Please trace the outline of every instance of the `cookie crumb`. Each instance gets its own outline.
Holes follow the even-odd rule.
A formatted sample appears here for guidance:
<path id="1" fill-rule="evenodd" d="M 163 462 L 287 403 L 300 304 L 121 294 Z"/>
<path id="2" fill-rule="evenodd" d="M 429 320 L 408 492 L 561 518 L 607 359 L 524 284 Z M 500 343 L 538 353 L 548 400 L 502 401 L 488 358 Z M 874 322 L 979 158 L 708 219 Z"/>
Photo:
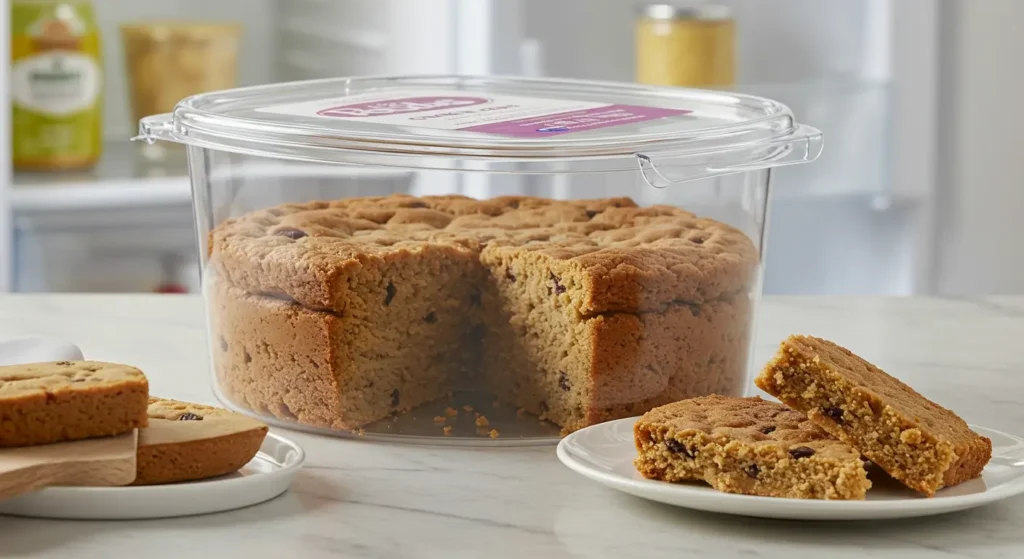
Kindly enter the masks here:
<path id="1" fill-rule="evenodd" d="M 499 432 L 495 429 L 491 429 L 488 434 L 490 438 L 495 439 L 499 437 Z"/>
<path id="2" fill-rule="evenodd" d="M 912 428 L 902 431 L 899 436 L 901 442 L 910 445 L 916 445 L 921 443 L 924 439 L 923 435 L 920 429 Z"/>
<path id="3" fill-rule="evenodd" d="M 489 426 L 489 421 L 485 416 L 481 415 L 477 415 L 475 422 L 476 427 L 484 427 Z"/>
<path id="4" fill-rule="evenodd" d="M 463 408 L 466 412 L 473 412 L 474 410 L 472 406 L 468 405 L 464 405 Z"/>
<path id="5" fill-rule="evenodd" d="M 444 436 L 451 436 L 453 428 L 451 425 L 448 425 L 443 428 L 443 432 Z"/>
<path id="6" fill-rule="evenodd" d="M 443 423 L 448 419 L 444 416 L 435 416 L 432 420 L 436 423 Z"/>
<path id="7" fill-rule="evenodd" d="M 444 411 L 444 415 L 448 417 L 455 417 L 458 415 L 458 411 L 455 409 L 449 406 Z"/>
<path id="8" fill-rule="evenodd" d="M 361 428 L 356 431 L 357 436 L 361 437 L 365 435 L 365 430 Z"/>

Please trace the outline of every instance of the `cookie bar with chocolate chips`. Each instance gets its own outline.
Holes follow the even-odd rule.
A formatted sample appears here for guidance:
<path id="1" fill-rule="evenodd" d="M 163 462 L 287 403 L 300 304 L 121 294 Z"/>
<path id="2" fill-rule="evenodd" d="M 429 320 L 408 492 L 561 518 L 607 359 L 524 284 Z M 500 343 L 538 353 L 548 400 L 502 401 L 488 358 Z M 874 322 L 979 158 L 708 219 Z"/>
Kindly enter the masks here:
<path id="1" fill-rule="evenodd" d="M 677 402 L 656 408 L 643 415 L 634 427 L 635 441 L 638 453 L 634 466 L 645 477 L 669 482 L 704 481 L 719 491 L 762 496 L 810 499 L 863 499 L 871 485 L 859 453 L 848 445 L 833 438 L 810 422 L 804 415 L 779 404 L 757 398 L 734 398 L 712 395 Z"/>
<path id="2" fill-rule="evenodd" d="M 757 386 L 804 414 L 824 430 L 856 449 L 895 478 L 911 488 L 931 496 L 940 488 L 952 486 L 978 476 L 991 457 L 992 445 L 990 440 L 972 431 L 964 420 L 951 411 L 926 398 L 907 385 L 846 349 L 829 341 L 808 336 L 791 336 L 782 343 L 776 355 L 755 380 Z"/>

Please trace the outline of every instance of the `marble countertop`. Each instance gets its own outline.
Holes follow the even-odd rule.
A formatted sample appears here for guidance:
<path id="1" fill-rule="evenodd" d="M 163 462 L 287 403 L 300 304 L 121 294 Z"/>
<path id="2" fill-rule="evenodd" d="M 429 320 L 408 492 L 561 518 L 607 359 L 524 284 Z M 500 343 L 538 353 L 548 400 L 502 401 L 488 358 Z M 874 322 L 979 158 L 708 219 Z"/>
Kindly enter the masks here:
<path id="1" fill-rule="evenodd" d="M 772 558 L 957 557 L 1024 558 L 1024 496 L 974 510 L 937 517 L 900 521 L 840 523 L 773 521 L 686 511 L 627 496 L 590 482 L 559 464 L 552 446 L 493 449 L 396 445 L 327 438 L 289 432 L 308 452 L 308 464 L 289 493 L 262 505 L 210 516 L 134 522 L 69 522 L 0 517 L 0 557 L 292 557 L 538 557 L 681 557 L 686 556 Z M 800 332 L 835 339 L 904 379 L 924 394 L 958 411 L 967 421 L 1018 435 L 1024 431 L 1024 298 L 988 298 L 979 300 L 796 297 L 766 299 L 759 317 L 757 360 L 762 363 L 786 334 Z M 87 358 L 131 363 L 148 373 L 152 393 L 180 399 L 214 403 L 208 370 L 201 299 L 192 296 L 0 295 L 0 336 L 37 334 L 64 337 L 79 344 Z"/>

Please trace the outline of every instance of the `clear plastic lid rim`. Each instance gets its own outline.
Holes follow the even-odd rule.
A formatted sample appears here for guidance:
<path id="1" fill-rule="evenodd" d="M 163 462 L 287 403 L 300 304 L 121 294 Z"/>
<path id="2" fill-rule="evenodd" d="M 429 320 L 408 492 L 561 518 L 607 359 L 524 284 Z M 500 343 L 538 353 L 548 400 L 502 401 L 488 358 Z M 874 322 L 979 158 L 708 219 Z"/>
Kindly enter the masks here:
<path id="1" fill-rule="evenodd" d="M 820 130 L 796 122 L 788 108 L 773 101 L 756 97 L 695 90 L 682 90 L 688 95 L 722 98 L 766 107 L 764 116 L 729 125 L 676 134 L 662 133 L 627 138 L 620 143 L 603 137 L 600 142 L 555 141 L 537 144 L 497 145 L 492 141 L 460 138 L 441 144 L 406 136 L 396 138 L 394 134 L 371 134 L 361 131 L 338 133 L 338 129 L 323 133 L 309 124 L 273 124 L 235 116 L 225 117 L 201 106 L 205 94 L 184 99 L 173 112 L 142 118 L 137 139 L 151 143 L 159 139 L 214 150 L 299 161 L 397 168 L 537 174 L 630 171 L 641 170 L 652 185 L 659 186 L 708 177 L 813 161 L 822 152 L 823 140 Z M 649 90 L 626 84 L 572 80 L 539 80 L 493 77 L 424 76 L 420 77 L 351 78 L 345 80 L 457 79 L 491 81 L 511 80 L 514 84 L 592 88 L 607 87 L 618 93 Z M 258 93 L 296 84 L 279 84 L 213 93 L 224 94 Z M 317 80 L 300 84 L 334 84 L 340 80 Z M 676 91 L 651 89 L 654 95 L 670 95 Z"/>

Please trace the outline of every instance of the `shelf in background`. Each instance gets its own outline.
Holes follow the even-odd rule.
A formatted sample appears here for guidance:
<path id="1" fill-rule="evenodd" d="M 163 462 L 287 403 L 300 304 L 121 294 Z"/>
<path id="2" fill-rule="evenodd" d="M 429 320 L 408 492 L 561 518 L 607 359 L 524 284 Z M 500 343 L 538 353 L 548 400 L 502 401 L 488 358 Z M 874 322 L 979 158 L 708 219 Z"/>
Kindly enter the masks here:
<path id="1" fill-rule="evenodd" d="M 15 172 L 10 193 L 11 208 L 15 214 L 59 211 L 150 207 L 189 206 L 192 198 L 183 149 L 177 148 L 168 149 L 166 159 L 158 163 L 145 160 L 138 145 L 127 142 L 111 142 L 106 145 L 103 156 L 98 164 L 89 170 L 57 172 Z"/>
<path id="2" fill-rule="evenodd" d="M 102 160 L 92 169 L 80 172 L 16 173 L 10 193 L 11 208 L 16 216 L 83 210 L 96 211 L 136 208 L 181 208 L 187 210 L 191 205 L 191 188 L 184 151 L 173 146 L 166 159 L 154 163 L 143 158 L 136 144 L 118 142 L 107 145 Z M 321 165 L 253 158 L 243 160 L 223 161 L 224 167 L 215 167 L 211 172 L 214 179 L 245 179 L 255 185 L 262 182 L 266 193 L 282 192 L 282 181 L 290 181 L 286 192 L 302 199 L 303 187 L 314 187 L 309 197 L 322 197 L 335 184 L 338 193 L 355 186 L 376 185 L 384 190 L 372 194 L 409 191 L 414 174 L 407 170 L 353 166 Z"/>

